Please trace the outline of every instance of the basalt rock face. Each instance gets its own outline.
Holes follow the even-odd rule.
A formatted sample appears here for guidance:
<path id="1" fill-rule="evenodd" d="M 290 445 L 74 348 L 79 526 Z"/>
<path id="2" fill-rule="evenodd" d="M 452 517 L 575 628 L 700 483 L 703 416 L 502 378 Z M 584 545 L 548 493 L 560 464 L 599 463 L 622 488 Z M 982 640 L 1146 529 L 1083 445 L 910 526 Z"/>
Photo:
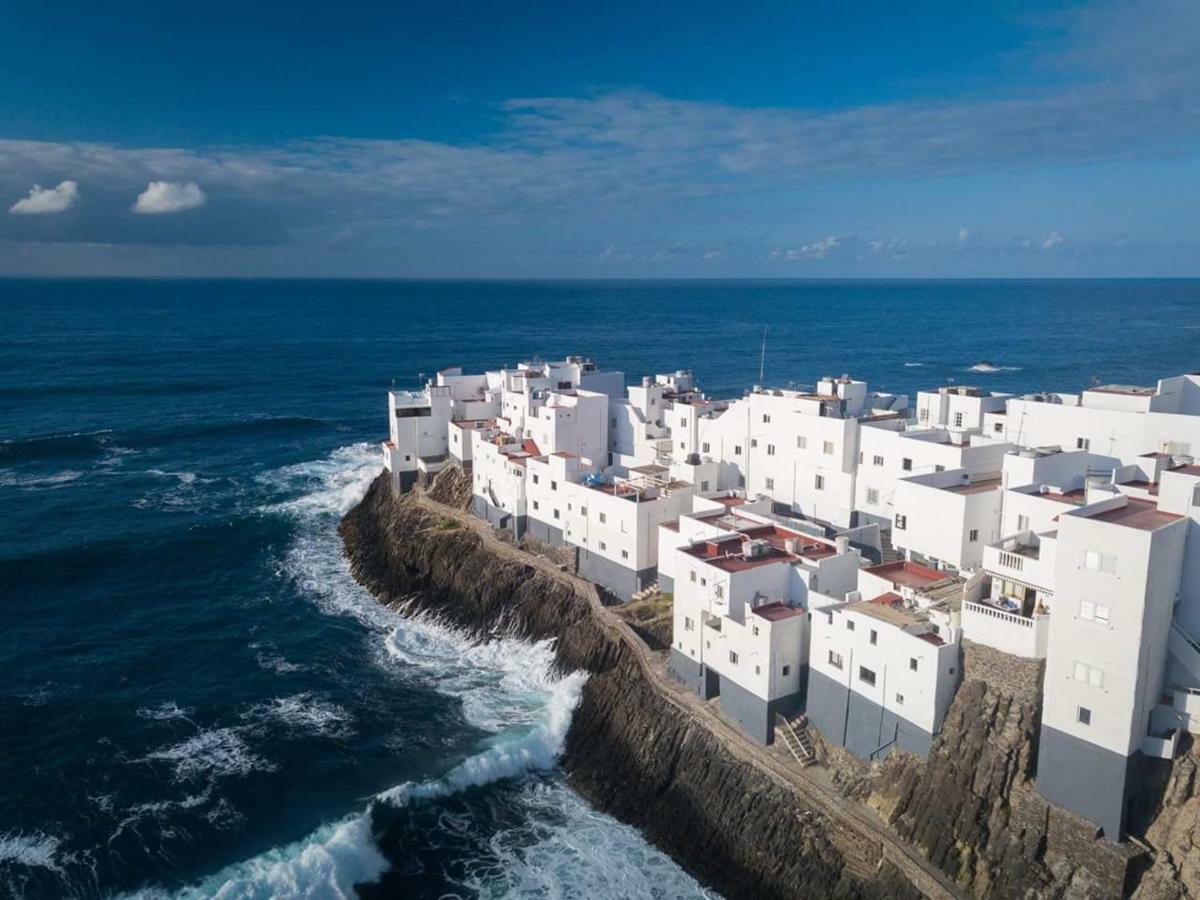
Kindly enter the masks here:
<path id="1" fill-rule="evenodd" d="M 1095 828 L 1046 802 L 1034 791 L 1043 663 L 1021 659 L 966 641 L 964 648 L 964 677 L 927 762 L 906 754 L 893 755 L 871 774 L 868 800 L 890 824 L 968 891 L 978 897 L 1120 897 L 1123 892 L 1129 858 L 1127 849 L 1094 838 Z"/>
<path id="2" fill-rule="evenodd" d="M 714 734 L 700 726 L 650 682 L 635 653 L 595 616 L 588 598 L 571 585 L 516 559 L 497 555 L 470 529 L 407 498 L 395 498 L 383 476 L 342 522 L 341 531 L 354 576 L 385 603 L 407 602 L 412 608 L 433 612 L 482 636 L 502 628 L 534 639 L 555 638 L 558 663 L 565 670 L 585 670 L 590 674 L 572 724 L 563 761 L 572 785 L 599 808 L 636 827 L 705 882 L 731 897 L 916 897 L 916 890 L 878 851 L 856 845 L 853 830 L 806 805 L 798 794 L 766 773 L 735 758 Z M 387 891 L 386 879 L 375 893 Z"/>
<path id="3" fill-rule="evenodd" d="M 1145 829 L 1145 839 L 1155 850 L 1153 862 L 1143 874 L 1133 896 L 1137 900 L 1178 900 L 1200 897 L 1200 747 L 1188 736 L 1183 739 L 1187 744 L 1186 750 L 1170 764 L 1158 761 L 1147 778 L 1148 782 L 1162 780 L 1161 800 Z"/>

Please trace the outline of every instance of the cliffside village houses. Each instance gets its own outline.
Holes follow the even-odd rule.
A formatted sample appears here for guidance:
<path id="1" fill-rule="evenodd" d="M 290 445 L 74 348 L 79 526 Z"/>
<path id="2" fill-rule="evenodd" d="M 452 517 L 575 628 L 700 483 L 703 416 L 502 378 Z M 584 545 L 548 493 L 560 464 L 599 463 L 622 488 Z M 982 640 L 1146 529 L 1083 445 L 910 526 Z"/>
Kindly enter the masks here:
<path id="1" fill-rule="evenodd" d="M 915 405 L 845 376 L 821 378 L 812 392 L 755 387 L 741 399 L 713 400 L 699 390 L 688 370 L 644 378 L 637 385 L 581 356 L 470 375 L 445 368 L 419 392 L 390 391 L 384 461 L 398 493 L 449 465 L 461 466 L 472 478 L 473 512 L 499 528 L 573 550 L 579 572 L 624 601 L 657 588 L 672 598 L 674 631 L 669 669 L 753 738 L 770 744 L 778 721 L 801 713 L 827 739 L 867 759 L 881 759 L 897 748 L 926 756 L 960 680 L 964 641 L 1046 664 L 1036 786 L 1046 799 L 1087 818 L 1109 839 L 1122 840 L 1130 760 L 1138 754 L 1171 758 L 1182 731 L 1200 732 L 1200 464 L 1200 373 L 1161 379 L 1155 387 L 1108 385 L 1073 394 L 1006 395 L 958 385 L 918 393 Z"/>

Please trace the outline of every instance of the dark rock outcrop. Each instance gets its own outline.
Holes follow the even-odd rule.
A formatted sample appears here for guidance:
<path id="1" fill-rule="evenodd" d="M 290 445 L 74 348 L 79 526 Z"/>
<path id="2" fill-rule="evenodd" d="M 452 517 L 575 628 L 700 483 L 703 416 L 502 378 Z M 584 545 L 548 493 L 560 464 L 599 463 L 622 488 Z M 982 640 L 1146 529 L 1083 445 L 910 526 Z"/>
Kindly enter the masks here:
<path id="1" fill-rule="evenodd" d="M 781 780 L 735 758 L 714 734 L 698 725 L 651 684 L 632 649 L 593 614 L 590 599 L 562 578 L 553 577 L 514 557 L 496 555 L 475 532 L 407 497 L 393 498 L 386 478 L 380 477 L 340 527 L 354 576 L 382 601 L 433 612 L 483 637 L 501 627 L 534 639 L 555 638 L 559 666 L 590 673 L 568 735 L 564 764 L 572 785 L 598 807 L 635 826 L 705 882 L 730 897 L 914 897 L 920 895 L 873 843 L 855 829 L 817 810 Z M 387 875 L 370 893 L 387 895 Z"/>

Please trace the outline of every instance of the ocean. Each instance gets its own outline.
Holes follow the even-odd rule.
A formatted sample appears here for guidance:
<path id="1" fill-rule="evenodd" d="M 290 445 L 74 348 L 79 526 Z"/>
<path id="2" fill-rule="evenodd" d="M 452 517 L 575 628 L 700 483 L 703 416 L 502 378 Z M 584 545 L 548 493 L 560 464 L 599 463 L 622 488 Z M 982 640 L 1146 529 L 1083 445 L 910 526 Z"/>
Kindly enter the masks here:
<path id="1" fill-rule="evenodd" d="M 418 387 L 421 375 L 455 363 L 473 369 L 581 352 L 630 376 L 690 367 L 712 395 L 738 395 L 764 375 L 768 385 L 811 384 L 824 375 L 853 374 L 878 389 L 910 392 L 952 381 L 1000 390 L 1079 390 L 1095 382 L 1152 384 L 1157 377 L 1200 369 L 1200 281 L 934 282 L 436 282 L 149 280 L 0 280 L 0 674 L 0 896 L 338 897 L 389 867 L 378 847 L 386 841 L 409 897 L 689 898 L 715 896 L 634 830 L 595 810 L 571 790 L 556 763 L 584 677 L 551 675 L 552 647 L 507 638 L 479 646 L 432 621 L 406 619 L 380 607 L 349 576 L 335 528 L 381 468 L 377 442 L 386 434 L 386 389 Z"/>

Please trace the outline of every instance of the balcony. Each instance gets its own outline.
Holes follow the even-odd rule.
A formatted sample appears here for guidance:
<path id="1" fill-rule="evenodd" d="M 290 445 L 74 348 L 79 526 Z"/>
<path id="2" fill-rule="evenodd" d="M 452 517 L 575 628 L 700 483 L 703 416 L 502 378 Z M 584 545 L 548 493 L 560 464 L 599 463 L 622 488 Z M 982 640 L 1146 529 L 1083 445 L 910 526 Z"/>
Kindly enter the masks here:
<path id="1" fill-rule="evenodd" d="M 1042 659 L 1046 658 L 1049 630 L 1049 614 L 1043 614 L 1030 617 L 1002 610 L 988 603 L 966 601 L 962 609 L 962 625 L 964 638 L 1020 657 Z"/>
<path id="2" fill-rule="evenodd" d="M 1043 591 L 1052 592 L 1054 584 L 1054 549 L 1056 542 L 1052 535 L 1040 535 L 1025 531 L 1006 537 L 995 543 L 985 546 L 983 556 L 983 568 L 995 577 L 1018 581 Z"/>

